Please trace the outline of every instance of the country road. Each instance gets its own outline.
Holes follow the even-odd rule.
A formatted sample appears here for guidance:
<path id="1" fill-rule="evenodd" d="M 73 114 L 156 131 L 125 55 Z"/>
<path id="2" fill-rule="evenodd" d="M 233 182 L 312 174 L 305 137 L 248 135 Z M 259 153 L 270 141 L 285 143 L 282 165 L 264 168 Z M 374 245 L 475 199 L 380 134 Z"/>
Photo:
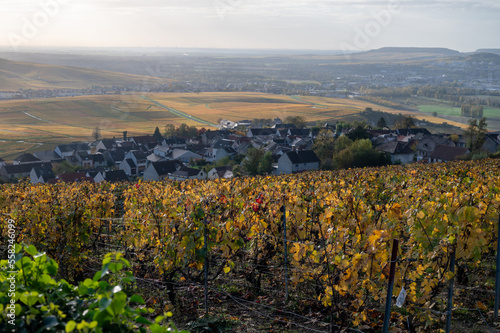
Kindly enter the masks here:
<path id="1" fill-rule="evenodd" d="M 219 127 L 219 125 L 212 123 L 196 117 L 194 117 L 188 114 L 178 110 L 169 107 L 144 95 L 141 95 L 141 99 L 142 98 L 151 102 L 158 106 L 159 106 L 166 109 L 170 112 L 178 116 L 191 120 L 198 122 L 202 124 L 214 127 Z"/>

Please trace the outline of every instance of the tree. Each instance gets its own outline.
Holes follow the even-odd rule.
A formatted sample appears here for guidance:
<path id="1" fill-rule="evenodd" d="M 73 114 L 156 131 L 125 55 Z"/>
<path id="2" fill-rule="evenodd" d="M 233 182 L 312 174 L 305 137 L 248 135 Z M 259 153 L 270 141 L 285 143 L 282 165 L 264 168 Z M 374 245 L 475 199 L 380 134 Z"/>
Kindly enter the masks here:
<path id="1" fill-rule="evenodd" d="M 461 109 L 461 116 L 478 118 L 483 117 L 483 106 L 481 105 L 466 104 L 462 104 Z"/>
<path id="2" fill-rule="evenodd" d="M 465 130 L 464 135 L 467 141 L 467 146 L 471 152 L 471 154 L 475 153 L 480 151 L 485 141 L 486 136 L 487 132 L 487 127 L 486 118 L 482 117 L 477 123 L 477 119 L 470 119 L 468 128 Z"/>
<path id="3" fill-rule="evenodd" d="M 348 138 L 346 135 L 340 137 L 335 141 L 334 146 L 334 151 L 336 154 L 352 145 L 353 141 Z"/>
<path id="4" fill-rule="evenodd" d="M 267 150 L 261 158 L 260 157 L 258 168 L 258 174 L 267 174 L 271 173 L 273 169 L 272 164 L 273 161 L 271 152 Z"/>
<path id="5" fill-rule="evenodd" d="M 93 129 L 92 134 L 92 138 L 95 140 L 93 141 L 97 141 L 102 138 L 101 131 L 101 129 L 97 126 Z"/>
<path id="6" fill-rule="evenodd" d="M 59 175 L 65 173 L 72 173 L 80 169 L 81 169 L 81 167 L 77 165 L 72 165 L 66 160 L 65 160 L 60 163 L 58 163 L 54 164 L 53 169 L 53 171 L 55 175 Z"/>
<path id="7" fill-rule="evenodd" d="M 344 124 L 340 122 L 336 124 L 335 132 L 337 136 L 340 136 L 342 133 L 344 129 Z"/>
<path id="8" fill-rule="evenodd" d="M 296 126 L 296 127 L 300 129 L 306 127 L 306 121 L 304 117 L 300 116 L 289 116 L 285 118 L 285 123 L 288 124 L 292 124 Z"/>
<path id="9" fill-rule="evenodd" d="M 370 140 L 368 139 L 361 139 L 351 143 L 351 144 L 334 155 L 333 160 L 335 167 L 341 169 L 357 167 L 380 166 L 390 164 L 390 159 L 384 154 L 379 152 L 374 149 Z M 344 142 L 348 144 L 348 141 Z"/>
<path id="10" fill-rule="evenodd" d="M 198 132 L 198 129 L 194 126 L 190 126 L 187 130 L 187 137 L 192 138 L 196 137 Z"/>
<path id="11" fill-rule="evenodd" d="M 399 119 L 396 123 L 396 127 L 399 128 L 410 128 L 415 127 L 415 119 L 411 116 L 406 116 L 401 119 Z"/>
<path id="12" fill-rule="evenodd" d="M 153 136 L 158 142 L 162 141 L 163 137 L 160 132 L 159 128 L 157 127 L 156 126 Z"/>
<path id="13" fill-rule="evenodd" d="M 326 129 L 322 129 L 318 134 L 314 142 L 313 149 L 315 153 L 321 161 L 321 169 L 331 169 L 332 163 L 332 158 L 334 151 L 334 135 L 332 131 Z"/>
<path id="14" fill-rule="evenodd" d="M 177 132 L 176 134 L 181 137 L 188 137 L 188 130 L 189 128 L 187 124 L 183 123 L 177 128 L 176 132 Z"/>
<path id="15" fill-rule="evenodd" d="M 386 118 L 381 117 L 377 123 L 377 127 L 379 128 L 383 128 L 382 129 L 386 127 L 387 127 L 387 123 L 385 119 Z"/>
<path id="16" fill-rule="evenodd" d="M 357 125 L 354 130 L 351 131 L 347 134 L 348 138 L 354 141 L 362 139 L 369 139 L 370 137 L 370 135 L 365 128 L 360 125 Z"/>
<path id="17" fill-rule="evenodd" d="M 241 165 L 248 175 L 258 175 L 259 173 L 259 164 L 260 160 L 264 154 L 264 150 L 262 149 L 253 148 L 249 148 L 246 155 L 245 159 L 242 161 Z"/>
<path id="18" fill-rule="evenodd" d="M 240 171 L 245 173 L 245 174 L 253 176 L 257 175 L 270 173 L 272 170 L 272 157 L 271 152 L 267 151 L 266 153 L 263 149 L 249 148 L 245 157 L 241 163 L 241 167 Z"/>
<path id="19" fill-rule="evenodd" d="M 172 124 L 167 124 L 164 129 L 164 136 L 168 138 L 169 137 L 175 136 L 176 132 L 176 129 L 174 125 Z"/>

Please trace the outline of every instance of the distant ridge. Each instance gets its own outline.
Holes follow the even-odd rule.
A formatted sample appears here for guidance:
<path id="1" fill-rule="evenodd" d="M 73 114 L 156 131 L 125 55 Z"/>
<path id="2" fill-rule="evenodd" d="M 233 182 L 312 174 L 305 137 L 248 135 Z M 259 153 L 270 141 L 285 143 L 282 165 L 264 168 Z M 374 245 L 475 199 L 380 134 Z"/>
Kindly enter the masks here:
<path id="1" fill-rule="evenodd" d="M 463 55 L 458 51 L 445 48 L 408 47 L 383 47 L 383 48 L 371 50 L 350 55 L 350 61 L 356 61 L 362 63 L 369 63 L 392 62 L 425 61 L 445 58 L 458 57 Z"/>
<path id="2" fill-rule="evenodd" d="M 500 49 L 479 49 L 474 52 L 476 53 L 489 53 L 496 54 L 500 55 Z"/>
<path id="3" fill-rule="evenodd" d="M 446 48 L 438 48 L 416 47 L 383 47 L 383 48 L 371 50 L 365 53 L 405 53 L 409 54 L 414 53 L 424 53 L 440 55 L 453 56 L 457 56 L 461 53 L 458 51 Z"/>
<path id="4" fill-rule="evenodd" d="M 491 62 L 496 64 L 500 64 L 500 53 L 498 54 L 493 53 L 489 52 L 484 52 L 480 53 L 474 53 L 467 58 L 471 61 L 480 62 Z"/>

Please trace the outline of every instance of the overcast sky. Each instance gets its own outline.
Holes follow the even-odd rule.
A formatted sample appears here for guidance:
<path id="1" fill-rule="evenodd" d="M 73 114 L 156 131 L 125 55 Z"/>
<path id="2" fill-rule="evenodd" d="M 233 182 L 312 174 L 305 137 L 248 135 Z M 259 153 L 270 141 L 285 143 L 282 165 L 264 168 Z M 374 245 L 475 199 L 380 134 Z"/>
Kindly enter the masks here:
<path id="1" fill-rule="evenodd" d="M 3 9 L 0 13 L 0 45 L 15 47 L 33 46 L 148 47 L 252 48 L 279 49 L 363 50 L 393 46 L 444 47 L 466 52 L 482 48 L 500 48 L 500 0 L 385 0 L 149 0 L 0 0 Z"/>

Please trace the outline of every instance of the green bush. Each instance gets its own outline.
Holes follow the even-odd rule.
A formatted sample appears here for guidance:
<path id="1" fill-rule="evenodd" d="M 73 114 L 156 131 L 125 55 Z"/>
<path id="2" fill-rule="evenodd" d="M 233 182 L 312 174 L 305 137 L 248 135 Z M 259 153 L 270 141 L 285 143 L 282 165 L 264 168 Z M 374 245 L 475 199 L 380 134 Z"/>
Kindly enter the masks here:
<path id="1" fill-rule="evenodd" d="M 160 316 L 151 321 L 148 317 L 155 310 L 146 308 L 142 297 L 135 294 L 129 297 L 127 292 L 135 281 L 131 272 L 124 270 L 131 266 L 121 253 L 108 253 L 103 260 L 101 270 L 96 273 L 92 279 L 87 279 L 75 287 L 63 279 L 55 280 L 59 264 L 44 253 L 39 253 L 33 245 L 23 246 L 15 244 L 15 253 L 10 253 L 9 260 L 0 260 L 0 332 L 151 332 L 155 333 L 166 332 L 179 332 L 171 321 L 163 325 L 171 313 Z"/>

